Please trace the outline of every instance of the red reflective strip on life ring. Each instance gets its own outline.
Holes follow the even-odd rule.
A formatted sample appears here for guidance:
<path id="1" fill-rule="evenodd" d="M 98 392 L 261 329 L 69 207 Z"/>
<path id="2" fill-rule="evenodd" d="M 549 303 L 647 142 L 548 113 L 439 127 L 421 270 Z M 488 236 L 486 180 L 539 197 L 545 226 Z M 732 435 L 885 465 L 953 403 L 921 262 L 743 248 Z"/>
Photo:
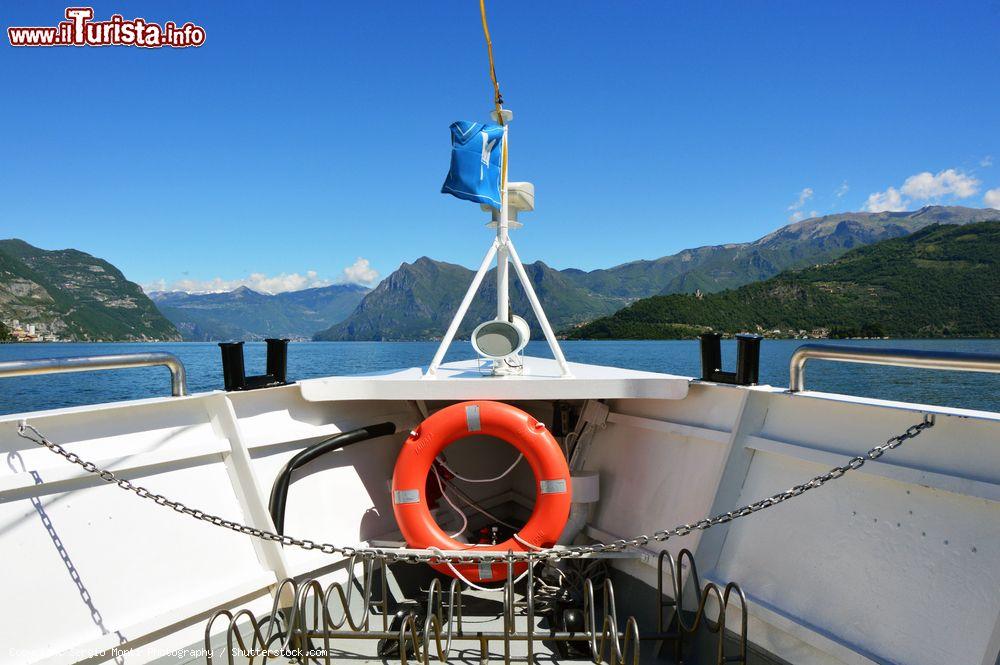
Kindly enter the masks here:
<path id="1" fill-rule="evenodd" d="M 417 427 L 403 445 L 396 462 L 392 483 L 393 510 L 403 536 L 410 547 L 424 549 L 524 552 L 530 549 L 514 538 L 495 545 L 472 545 L 450 538 L 436 523 L 426 502 L 425 490 L 428 474 L 435 459 L 446 447 L 465 437 L 478 434 L 496 437 L 514 446 L 522 454 L 534 473 L 536 496 L 534 508 L 528 521 L 517 535 L 519 539 L 538 547 L 551 547 L 556 543 L 566 524 L 569 515 L 572 493 L 568 465 L 562 450 L 547 428 L 529 414 L 511 405 L 492 401 L 470 401 L 449 406 L 431 415 Z M 464 577 L 474 582 L 486 582 L 506 578 L 506 567 L 500 564 L 488 565 L 472 564 L 453 564 Z M 455 576 L 446 564 L 432 564 L 438 571 Z M 525 563 L 514 565 L 514 575 L 519 575 L 527 568 Z"/>

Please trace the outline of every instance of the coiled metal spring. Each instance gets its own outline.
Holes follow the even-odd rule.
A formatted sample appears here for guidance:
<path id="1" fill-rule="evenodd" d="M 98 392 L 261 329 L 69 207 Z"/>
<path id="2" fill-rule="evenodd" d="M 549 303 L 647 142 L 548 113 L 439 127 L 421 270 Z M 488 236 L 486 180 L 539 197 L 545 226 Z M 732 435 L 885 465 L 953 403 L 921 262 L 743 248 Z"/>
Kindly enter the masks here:
<path id="1" fill-rule="evenodd" d="M 710 632 L 718 635 L 716 661 L 718 665 L 734 662 L 747 665 L 747 601 L 742 589 L 734 582 L 729 582 L 721 591 L 717 584 L 709 582 L 702 588 L 693 555 L 688 549 L 682 549 L 676 559 L 666 550 L 660 552 L 657 563 L 658 579 L 657 634 L 649 638 L 661 640 L 659 652 L 668 641 L 674 644 L 674 658 L 679 664 L 682 660 L 685 639 L 693 637 L 703 623 Z M 731 595 L 739 598 L 741 615 L 740 630 L 737 637 L 738 653 L 732 657 L 725 654 L 726 618 Z M 694 590 L 696 608 L 689 624 L 684 621 L 682 602 L 684 585 L 682 571 L 685 559 L 689 566 L 688 587 Z M 714 598 L 718 612 L 713 622 L 707 615 L 707 602 Z M 668 624 L 664 626 L 664 608 L 673 608 L 674 612 Z M 668 595 L 664 593 L 665 573 L 669 573 L 671 582 Z"/>
<path id="2" fill-rule="evenodd" d="M 334 647 L 336 640 L 356 639 L 377 641 L 379 659 L 397 653 L 401 665 L 408 665 L 410 659 L 428 665 L 433 654 L 439 662 L 448 662 L 459 641 L 478 643 L 481 662 L 489 662 L 491 642 L 502 642 L 504 663 L 510 664 L 512 643 L 525 643 L 528 663 L 532 663 L 537 642 L 577 643 L 595 663 L 639 665 L 641 639 L 672 643 L 679 663 L 685 643 L 705 622 L 710 632 L 719 634 L 718 662 L 746 662 L 746 610 L 744 594 L 734 582 L 721 590 L 712 582 L 701 588 L 692 554 L 684 549 L 676 559 L 665 551 L 658 558 L 657 633 L 640 637 L 638 623 L 632 615 L 620 626 L 612 581 L 605 578 L 601 584 L 600 621 L 593 580 L 583 577 L 579 590 L 584 618 L 581 631 L 537 627 L 534 565 L 529 567 L 522 601 L 517 598 L 511 558 L 505 583 L 496 589 L 502 598 L 500 630 L 468 630 L 463 625 L 463 591 L 460 581 L 452 578 L 446 592 L 439 577 L 431 578 L 422 607 L 412 602 L 390 622 L 387 565 L 376 556 L 358 554 L 347 561 L 347 581 L 324 584 L 314 578 L 302 580 L 286 579 L 277 584 L 269 614 L 257 618 L 249 609 L 216 611 L 205 627 L 205 645 L 208 665 L 214 665 L 213 632 L 224 625 L 227 662 L 264 662 L 281 658 L 301 663 L 330 663 L 350 653 Z M 740 598 L 742 609 L 739 655 L 725 657 L 726 611 L 732 594 Z M 697 610 L 688 624 L 679 610 L 682 590 L 681 565 L 687 560 L 689 567 L 689 583 L 697 592 Z M 706 604 L 711 596 L 718 602 L 718 616 L 707 618 Z M 356 586 L 362 595 L 359 609 L 350 603 Z M 668 624 L 664 623 L 663 608 L 676 609 Z M 381 614 L 380 628 L 372 627 L 374 614 Z M 376 582 L 381 590 L 377 601 L 372 594 Z M 671 587 L 664 589 L 665 574 L 670 573 Z M 518 627 L 520 615 L 526 617 L 526 625 Z"/>
<path id="3" fill-rule="evenodd" d="M 324 587 L 317 579 L 284 579 L 276 587 L 270 613 L 258 619 L 249 609 L 216 611 L 205 628 L 205 647 L 209 665 L 214 664 L 212 633 L 225 621 L 225 645 L 228 664 L 248 659 L 251 663 L 283 658 L 305 662 L 331 663 L 337 656 L 332 642 L 343 639 L 367 639 L 396 645 L 401 665 L 408 665 L 410 658 L 428 665 L 432 651 L 439 662 L 447 662 L 457 641 L 478 641 L 483 662 L 489 660 L 489 642 L 502 642 L 504 663 L 510 663 L 512 642 L 526 642 L 528 662 L 532 662 L 536 641 L 575 641 L 587 644 L 593 661 L 624 665 L 630 654 L 632 665 L 639 663 L 639 630 L 634 617 L 628 617 L 623 632 L 619 629 L 612 582 L 606 579 L 603 584 L 603 613 L 599 624 L 592 580 L 583 580 L 584 629 L 578 632 L 538 629 L 536 625 L 533 567 L 529 567 L 524 601 L 516 600 L 511 560 L 506 583 L 496 590 L 502 595 L 502 630 L 469 632 L 462 625 L 463 591 L 458 579 L 451 580 L 445 595 L 440 578 L 431 579 L 423 614 L 412 609 L 402 614 L 397 626 L 390 626 L 386 567 L 372 557 L 359 555 L 348 560 L 346 582 L 333 582 Z M 351 600 L 355 586 L 363 590 L 361 611 L 352 613 Z M 378 602 L 371 596 L 377 573 L 382 592 Z M 518 629 L 516 620 L 522 608 L 527 619 L 526 628 Z M 371 627 L 375 607 L 381 616 L 381 630 Z"/>

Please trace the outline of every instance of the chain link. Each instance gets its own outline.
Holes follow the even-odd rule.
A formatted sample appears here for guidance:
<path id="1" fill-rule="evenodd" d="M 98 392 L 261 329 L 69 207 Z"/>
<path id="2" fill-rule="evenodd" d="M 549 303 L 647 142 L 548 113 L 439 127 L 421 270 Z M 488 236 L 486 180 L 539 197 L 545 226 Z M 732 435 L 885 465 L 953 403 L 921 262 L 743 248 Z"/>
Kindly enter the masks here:
<path id="1" fill-rule="evenodd" d="M 498 552 L 496 556 L 481 556 L 473 558 L 455 554 L 428 554 L 402 550 L 341 546 L 280 534 L 250 526 L 190 507 L 149 490 L 79 457 L 62 446 L 47 439 L 34 427 L 25 421 L 19 422 L 18 435 L 48 449 L 105 481 L 153 502 L 207 523 L 266 541 L 275 542 L 288 546 L 351 557 L 357 556 L 378 558 L 391 562 L 405 562 L 412 563 L 449 561 L 455 563 L 490 563 L 526 559 L 532 560 L 574 558 L 605 552 L 618 552 L 647 545 L 652 541 L 661 542 L 732 521 L 772 507 L 843 476 L 850 471 L 860 469 L 866 462 L 877 460 L 888 451 L 896 448 L 906 441 L 917 437 L 925 430 L 934 426 L 934 415 L 926 415 L 922 422 L 911 426 L 904 432 L 871 449 L 865 455 L 853 457 L 844 465 L 835 467 L 803 483 L 748 505 L 690 524 L 685 524 L 624 540 L 565 548 L 537 550 L 530 552 Z"/>

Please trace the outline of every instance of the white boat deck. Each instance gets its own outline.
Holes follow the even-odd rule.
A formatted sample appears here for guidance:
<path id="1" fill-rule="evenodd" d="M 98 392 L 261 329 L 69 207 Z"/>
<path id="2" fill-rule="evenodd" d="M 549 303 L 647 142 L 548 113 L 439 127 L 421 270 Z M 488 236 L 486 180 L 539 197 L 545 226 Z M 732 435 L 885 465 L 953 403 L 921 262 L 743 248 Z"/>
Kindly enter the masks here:
<path id="1" fill-rule="evenodd" d="M 422 367 L 362 375 L 331 377 L 300 381 L 301 394 L 306 401 L 315 402 L 346 400 L 401 400 L 418 398 L 428 400 L 458 400 L 481 399 L 499 400 L 640 398 L 645 399 L 683 399 L 687 394 L 691 378 L 665 374 L 585 364 L 569 363 L 572 376 L 563 377 L 555 360 L 526 356 L 524 375 L 484 376 L 476 359 L 443 364 L 434 376 L 428 376 Z"/>
<path id="2" fill-rule="evenodd" d="M 291 492 L 286 532 L 318 541 L 352 545 L 385 539 L 396 533 L 387 485 L 405 433 L 442 402 L 476 399 L 515 401 L 547 418 L 551 400 L 601 400 L 604 414 L 593 421 L 581 468 L 601 474 L 601 497 L 587 525 L 587 536 L 605 542 L 696 521 L 761 499 L 826 471 L 934 414 L 937 423 L 926 433 L 831 484 L 766 512 L 659 544 L 613 566 L 630 584 L 620 586 L 619 629 L 637 589 L 656 590 L 658 550 L 690 549 L 704 574 L 703 581 L 737 581 L 748 595 L 749 637 L 759 648 L 788 662 L 835 665 L 883 663 L 993 665 L 1000 650 L 1000 529 L 1000 414 L 761 386 L 740 387 L 651 372 L 571 364 L 572 377 L 563 379 L 555 361 L 529 357 L 527 376 L 483 377 L 475 361 L 446 364 L 431 378 L 420 368 L 308 380 L 277 388 L 139 400 L 0 417 L 0 444 L 8 461 L 0 474 L 0 541 L 8 561 L 0 580 L 14 607 L 43 608 L 43 612 L 7 612 L 9 653 L 0 662 L 110 662 L 109 648 L 131 649 L 124 665 L 179 661 L 171 650 L 202 646 L 207 618 L 222 607 L 267 612 L 277 580 L 343 570 L 337 558 L 241 536 L 134 497 L 16 435 L 22 417 L 71 452 L 188 506 L 269 531 L 268 490 L 285 462 L 314 441 L 370 423 L 392 421 L 398 434 L 332 454 L 298 476 Z M 530 492 L 531 476 L 512 476 L 474 496 L 491 510 Z M 454 451 L 461 469 L 478 478 L 504 466 L 504 448 L 485 456 L 473 447 Z M 477 662 L 478 644 L 460 643 L 453 660 Z M 380 662 L 365 641 L 344 641 L 366 661 Z M 636 616 L 645 635 L 652 614 L 642 606 Z M 551 663 L 551 648 L 539 644 L 535 660 Z M 490 642 L 492 661 L 504 645 Z M 643 643 L 643 663 L 656 652 Z M 483 611 L 486 627 L 496 620 Z"/>

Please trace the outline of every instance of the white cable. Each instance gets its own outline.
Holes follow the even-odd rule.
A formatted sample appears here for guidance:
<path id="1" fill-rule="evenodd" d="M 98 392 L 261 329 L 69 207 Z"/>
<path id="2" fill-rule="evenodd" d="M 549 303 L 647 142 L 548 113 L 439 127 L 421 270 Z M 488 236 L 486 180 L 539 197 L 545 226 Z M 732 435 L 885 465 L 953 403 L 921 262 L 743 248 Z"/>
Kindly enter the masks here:
<path id="1" fill-rule="evenodd" d="M 445 480 L 445 484 L 451 489 L 455 491 L 464 502 L 478 512 L 515 531 L 513 535 L 514 540 L 528 548 L 537 551 L 544 551 L 546 548 L 535 545 L 525 540 L 519 536 L 518 528 L 500 519 L 483 508 L 457 488 L 456 488 Z"/>
<path id="2" fill-rule="evenodd" d="M 546 548 L 535 545 L 521 538 L 518 533 L 518 528 L 500 519 L 480 506 L 462 493 L 459 489 L 446 482 L 446 485 L 451 489 L 457 492 L 459 496 L 466 504 L 487 517 L 515 531 L 512 537 L 519 543 L 535 551 L 544 551 Z"/>
<path id="3" fill-rule="evenodd" d="M 464 513 L 450 498 L 445 490 L 446 484 L 449 488 L 456 489 L 449 484 L 443 481 L 435 467 L 432 465 L 432 470 L 434 473 L 443 497 L 454 510 L 463 519 L 463 525 L 461 529 L 450 537 L 453 538 L 464 533 L 468 526 L 468 519 Z M 460 498 L 477 511 L 509 528 L 515 528 L 490 513 L 470 499 L 460 495 Z M 528 548 L 535 551 L 542 551 L 546 549 L 529 542 L 520 537 L 518 533 L 514 533 L 513 539 Z"/>
<path id="4" fill-rule="evenodd" d="M 536 551 L 541 551 L 547 549 L 533 544 L 523 539 L 516 533 L 512 536 L 517 542 L 527 547 Z"/>
<path id="5" fill-rule="evenodd" d="M 516 532 L 521 528 L 508 523 L 488 511 L 476 502 L 463 491 L 449 482 L 445 481 L 446 486 L 457 494 L 460 499 L 475 510 L 483 515 Z"/>
<path id="6" fill-rule="evenodd" d="M 437 480 L 442 496 L 446 501 L 462 519 L 462 525 L 461 529 L 449 537 L 454 538 L 464 533 L 468 526 L 468 520 L 465 514 L 450 498 L 445 491 L 443 482 L 435 466 L 432 463 L 431 468 Z"/>
<path id="7" fill-rule="evenodd" d="M 438 456 L 437 461 L 455 477 L 463 481 L 473 483 L 480 483 L 493 482 L 502 479 L 512 471 L 519 463 L 523 458 L 523 454 L 519 454 L 517 458 L 502 474 L 493 478 L 477 479 L 467 478 L 459 474 L 449 467 L 442 457 Z"/>
<path id="8" fill-rule="evenodd" d="M 574 431 L 567 434 L 563 439 L 563 450 L 568 462 L 571 458 L 571 451 L 580 436 Z"/>
<path id="9" fill-rule="evenodd" d="M 447 559 L 443 559 L 443 561 L 455 576 L 472 588 L 480 591 L 489 592 L 505 591 L 506 586 L 490 588 L 477 585 L 469 580 Z M 528 574 L 530 567 L 529 563 L 529 568 L 519 576 L 512 581 L 512 584 L 516 584 Z M 437 547 L 430 546 L 427 549 L 444 557 L 444 553 Z"/>
<path id="10" fill-rule="evenodd" d="M 463 521 L 463 525 L 461 529 L 450 537 L 454 538 L 465 531 L 468 525 L 467 517 L 452 501 L 444 489 L 446 484 L 433 464 L 431 468 L 434 473 L 442 495 L 448 503 L 461 517 Z M 442 560 L 456 577 L 474 589 L 486 592 L 503 591 L 504 587 L 489 588 L 480 586 L 470 581 L 447 559 Z M 470 500 L 460 496 L 467 504 L 487 516 L 503 524 L 503 522 Z M 538 551 L 545 549 L 528 542 L 521 538 L 516 532 L 513 537 L 519 543 L 531 549 Z M 444 556 L 439 548 L 431 546 L 428 550 Z M 527 575 L 527 570 L 512 582 L 517 583 Z M 508 474 L 520 460 L 520 456 L 514 463 L 503 475 Z"/>
<path id="11" fill-rule="evenodd" d="M 486 510 L 460 490 L 446 481 L 444 481 L 448 488 L 453 489 L 464 502 L 478 512 L 515 531 L 513 538 L 517 542 L 534 551 L 542 551 L 546 549 L 529 542 L 520 537 L 518 533 L 518 528 L 502 520 Z M 441 480 L 438 475 L 439 485 Z M 441 493 L 444 494 L 443 488 Z"/>

